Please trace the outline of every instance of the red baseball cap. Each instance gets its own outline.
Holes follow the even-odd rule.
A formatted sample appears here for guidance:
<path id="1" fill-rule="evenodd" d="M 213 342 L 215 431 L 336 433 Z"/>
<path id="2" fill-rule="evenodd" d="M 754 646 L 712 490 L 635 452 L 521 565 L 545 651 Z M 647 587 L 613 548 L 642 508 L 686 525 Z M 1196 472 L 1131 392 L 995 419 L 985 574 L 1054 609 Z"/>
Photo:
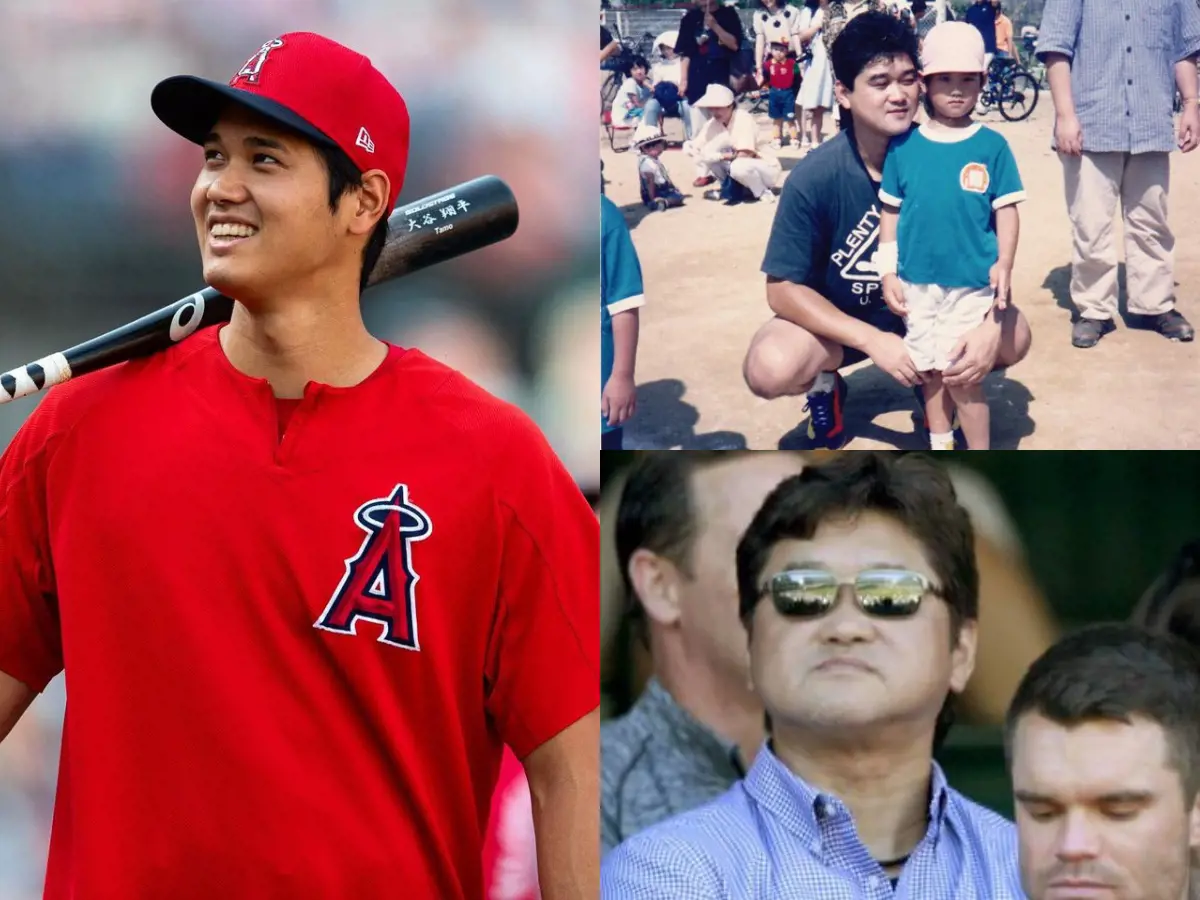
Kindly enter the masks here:
<path id="1" fill-rule="evenodd" d="M 226 104 L 233 101 L 301 134 L 316 143 L 337 147 L 344 151 L 361 171 L 380 169 L 389 176 L 391 191 L 387 208 L 393 210 L 404 180 L 410 137 L 409 113 L 403 98 L 365 56 L 316 33 L 287 33 L 264 43 L 226 84 L 186 75 L 169 77 L 154 87 L 150 101 L 155 114 L 170 128 L 194 143 L 203 144 Z"/>

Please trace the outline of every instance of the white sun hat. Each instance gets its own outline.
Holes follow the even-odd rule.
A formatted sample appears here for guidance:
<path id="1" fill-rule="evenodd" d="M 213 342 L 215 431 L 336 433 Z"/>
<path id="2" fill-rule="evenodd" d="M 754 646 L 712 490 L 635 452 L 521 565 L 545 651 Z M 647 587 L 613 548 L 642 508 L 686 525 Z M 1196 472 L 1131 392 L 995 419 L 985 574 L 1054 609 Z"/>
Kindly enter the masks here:
<path id="1" fill-rule="evenodd" d="M 657 126 L 642 122 L 637 127 L 634 133 L 631 144 L 635 149 L 639 149 L 643 146 L 650 143 L 663 140 L 664 137 L 661 131 Z"/>
<path id="2" fill-rule="evenodd" d="M 705 108 L 731 107 L 735 104 L 735 97 L 733 91 L 727 86 L 713 83 L 708 86 L 703 96 L 691 106 Z"/>

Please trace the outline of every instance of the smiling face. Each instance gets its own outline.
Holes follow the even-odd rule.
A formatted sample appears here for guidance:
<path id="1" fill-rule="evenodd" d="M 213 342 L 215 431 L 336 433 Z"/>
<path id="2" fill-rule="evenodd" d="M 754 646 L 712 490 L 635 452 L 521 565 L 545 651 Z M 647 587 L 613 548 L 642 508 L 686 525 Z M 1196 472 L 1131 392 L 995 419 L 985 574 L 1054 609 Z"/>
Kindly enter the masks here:
<path id="1" fill-rule="evenodd" d="M 925 78 L 925 84 L 934 112 L 941 117 L 949 119 L 957 119 L 970 115 L 978 99 L 981 88 L 981 73 L 938 73 Z"/>
<path id="2" fill-rule="evenodd" d="M 851 113 L 856 128 L 869 129 L 881 135 L 892 136 L 902 134 L 908 130 L 916 113 L 920 87 L 918 73 L 914 61 L 905 54 L 897 54 L 890 57 L 880 57 L 863 68 L 854 81 L 853 90 L 849 90 L 839 82 L 835 84 L 835 93 L 840 106 Z"/>
<path id="3" fill-rule="evenodd" d="M 851 582 L 862 570 L 885 567 L 916 571 L 933 582 L 915 615 L 902 619 L 871 618 L 855 605 L 849 588 L 842 587 L 835 608 L 817 619 L 787 618 L 779 613 L 768 596 L 754 607 L 750 641 L 753 681 L 777 730 L 791 726 L 828 732 L 877 727 L 902 721 L 915 732 L 932 731 L 948 691 L 961 692 L 974 666 L 975 622 L 964 622 L 952 648 L 950 608 L 935 593 L 939 584 L 920 541 L 893 517 L 869 511 L 852 520 L 836 519 L 821 523 L 810 540 L 781 540 L 772 549 L 758 581 L 761 585 L 788 569 L 815 568 L 830 572 L 842 582 Z"/>
<path id="4" fill-rule="evenodd" d="M 1061 900 L 1090 897 L 1112 900 L 1180 900 L 1186 896 L 1190 849 L 1199 837 L 1197 812 L 1186 797 L 1179 770 L 1172 764 L 1166 733 L 1160 725 L 1137 716 L 1130 722 L 1096 720 L 1068 727 L 1031 712 L 1017 721 L 1012 743 L 1012 773 L 1023 885 L 1031 900 Z"/>
<path id="5" fill-rule="evenodd" d="M 206 284 L 244 302 L 288 292 L 288 287 L 306 283 L 320 270 L 326 275 L 344 269 L 356 285 L 361 263 L 361 240 L 346 239 L 354 205 L 344 197 L 337 214 L 329 208 L 329 174 L 316 148 L 304 139 L 239 106 L 230 106 L 216 123 L 204 144 L 204 162 L 191 193 L 191 208 L 196 226 Z"/>

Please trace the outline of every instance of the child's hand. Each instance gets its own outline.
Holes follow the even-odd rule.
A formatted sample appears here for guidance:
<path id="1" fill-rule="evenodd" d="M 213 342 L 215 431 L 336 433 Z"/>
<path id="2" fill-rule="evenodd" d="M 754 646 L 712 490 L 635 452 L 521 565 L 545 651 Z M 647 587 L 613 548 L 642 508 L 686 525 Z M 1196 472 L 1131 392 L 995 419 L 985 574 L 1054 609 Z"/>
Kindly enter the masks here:
<path id="1" fill-rule="evenodd" d="M 614 372 L 604 387 L 601 400 L 601 412 L 610 426 L 619 426 L 629 420 L 636 411 L 636 389 L 633 377 Z"/>
<path id="2" fill-rule="evenodd" d="M 989 274 L 989 282 L 996 296 L 995 306 L 999 311 L 1007 308 L 1011 279 L 1011 266 L 999 261 L 991 267 Z"/>
<path id="3" fill-rule="evenodd" d="M 882 277 L 882 288 L 884 301 L 890 310 L 897 315 L 907 316 L 907 308 L 901 283 L 897 275 L 888 273 Z"/>

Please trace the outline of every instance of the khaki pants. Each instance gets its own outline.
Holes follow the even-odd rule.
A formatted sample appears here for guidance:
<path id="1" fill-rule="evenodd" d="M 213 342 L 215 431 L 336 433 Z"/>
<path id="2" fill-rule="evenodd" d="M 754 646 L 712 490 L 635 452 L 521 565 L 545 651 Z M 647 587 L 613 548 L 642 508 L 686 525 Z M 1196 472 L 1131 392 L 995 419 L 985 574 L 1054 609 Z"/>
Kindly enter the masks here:
<path id="1" fill-rule="evenodd" d="M 1168 224 L 1167 197 L 1169 182 L 1169 155 L 1165 153 L 1084 152 L 1081 157 L 1060 155 L 1064 170 L 1067 207 L 1073 230 L 1071 298 L 1084 319 L 1110 320 L 1118 304 L 1118 263 L 1114 235 L 1114 216 L 1118 199 L 1122 209 L 1129 313 L 1155 316 L 1174 308 L 1173 257 L 1174 240 Z"/>

